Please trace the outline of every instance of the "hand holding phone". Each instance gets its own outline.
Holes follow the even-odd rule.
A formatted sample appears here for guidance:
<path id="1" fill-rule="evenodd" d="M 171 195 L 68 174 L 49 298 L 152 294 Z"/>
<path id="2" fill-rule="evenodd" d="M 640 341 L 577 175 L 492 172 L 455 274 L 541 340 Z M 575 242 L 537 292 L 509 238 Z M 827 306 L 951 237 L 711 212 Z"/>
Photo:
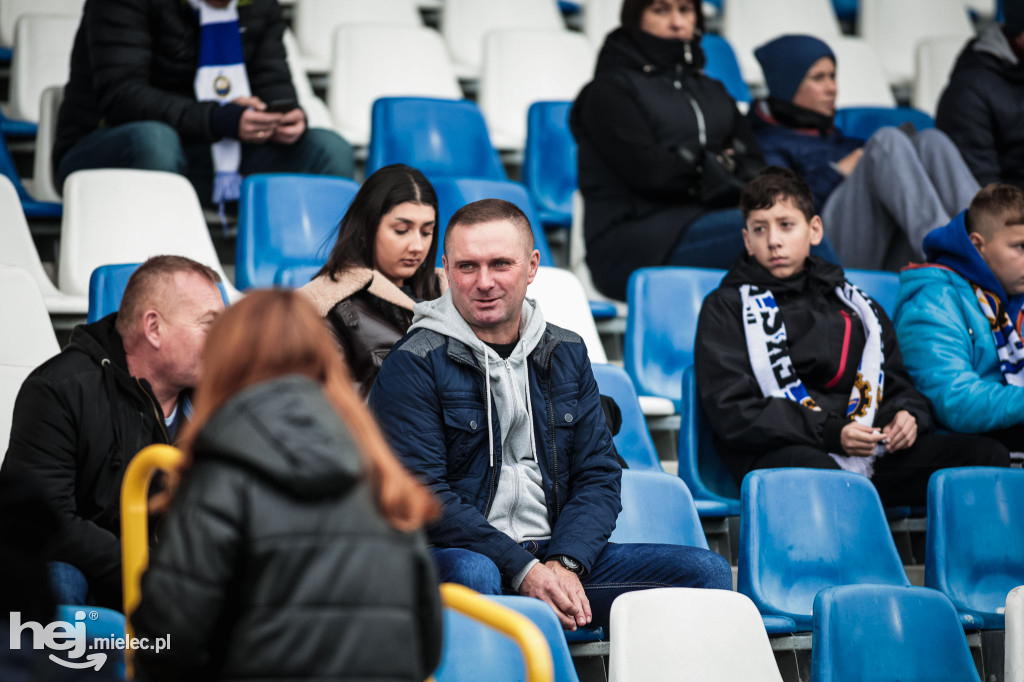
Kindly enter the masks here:
<path id="1" fill-rule="evenodd" d="M 280 99 L 271 101 L 267 107 L 266 111 L 274 113 L 286 113 L 298 108 L 298 103 L 293 99 Z"/>

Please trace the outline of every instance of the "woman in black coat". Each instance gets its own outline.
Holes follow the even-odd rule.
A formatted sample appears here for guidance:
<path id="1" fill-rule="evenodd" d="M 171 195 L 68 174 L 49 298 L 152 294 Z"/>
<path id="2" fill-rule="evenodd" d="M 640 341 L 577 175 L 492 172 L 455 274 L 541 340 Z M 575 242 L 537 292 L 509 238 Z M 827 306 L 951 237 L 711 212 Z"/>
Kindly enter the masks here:
<path id="1" fill-rule="evenodd" d="M 704 54 L 699 43 L 704 26 L 700 0 L 624 0 L 620 27 L 608 35 L 599 56 L 594 80 L 582 90 L 573 107 L 570 122 L 579 147 L 579 182 L 585 205 L 584 220 L 588 264 L 596 287 L 611 298 L 624 299 L 629 275 L 640 267 L 670 264 L 726 268 L 742 250 L 742 216 L 736 208 L 741 185 L 757 173 L 763 162 L 755 139 L 722 83 L 703 75 Z"/>
<path id="2" fill-rule="evenodd" d="M 222 314 L 209 333 L 204 356 L 205 369 L 195 394 L 195 413 L 183 440 L 191 461 L 165 521 L 158 529 L 158 542 L 142 582 L 142 602 L 131 618 L 137 637 L 170 641 L 167 650 L 137 650 L 136 662 L 146 677 L 156 680 L 277 680 L 376 679 L 422 681 L 432 672 L 440 657 L 442 614 L 435 573 L 420 526 L 438 513 L 437 503 L 395 460 L 362 400 L 355 393 L 327 330 L 306 299 L 292 290 L 265 290 L 252 293 Z"/>
<path id="3" fill-rule="evenodd" d="M 311 299 L 318 312 L 329 323 L 359 391 L 364 397 L 368 394 L 382 362 L 396 341 L 404 336 L 412 320 L 412 308 L 417 301 L 438 298 L 447 289 L 443 270 L 433 267 L 436 260 L 437 201 L 434 189 L 420 171 L 408 166 L 397 164 L 383 167 L 366 179 L 340 223 L 337 240 L 327 262 L 312 281 L 300 290 Z"/>

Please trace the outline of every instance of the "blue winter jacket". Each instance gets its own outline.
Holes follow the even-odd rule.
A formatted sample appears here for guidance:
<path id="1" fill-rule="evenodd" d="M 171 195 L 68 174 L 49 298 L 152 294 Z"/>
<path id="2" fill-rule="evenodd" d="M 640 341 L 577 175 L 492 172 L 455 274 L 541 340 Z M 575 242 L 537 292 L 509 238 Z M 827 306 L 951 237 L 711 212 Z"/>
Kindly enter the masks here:
<path id="1" fill-rule="evenodd" d="M 501 432 L 496 409 L 491 409 L 495 465 L 490 466 L 487 439 L 484 372 L 470 348 L 458 340 L 427 329 L 414 329 L 396 344 L 382 366 L 368 400 L 394 452 L 442 503 L 442 518 L 428 527 L 428 537 L 435 546 L 466 548 L 492 558 L 504 577 L 511 578 L 535 557 L 486 520 L 501 471 Z M 552 535 L 548 555 L 565 554 L 578 560 L 589 572 L 612 531 L 620 509 L 620 472 L 585 346 L 580 336 L 549 323 L 529 358 L 529 386 L 538 456 Z"/>
<path id="2" fill-rule="evenodd" d="M 900 275 L 899 297 L 894 319 L 905 365 L 919 390 L 932 401 L 937 419 L 941 426 L 955 432 L 978 433 L 1010 427 L 1024 422 L 1024 388 L 1007 385 L 1002 374 L 989 322 L 979 306 L 970 281 L 1000 297 L 1014 319 L 1024 300 L 1024 295 L 1007 299 L 1002 287 L 969 239 L 963 212 L 946 225 L 930 232 L 923 242 L 929 265 L 906 268 Z"/>

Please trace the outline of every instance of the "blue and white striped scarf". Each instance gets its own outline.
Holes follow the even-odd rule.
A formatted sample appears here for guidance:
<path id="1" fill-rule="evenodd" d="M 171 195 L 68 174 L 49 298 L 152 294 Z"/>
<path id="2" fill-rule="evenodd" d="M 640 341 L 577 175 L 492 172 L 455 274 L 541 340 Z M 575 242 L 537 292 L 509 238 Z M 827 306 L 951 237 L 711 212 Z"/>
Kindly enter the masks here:
<path id="1" fill-rule="evenodd" d="M 1024 344 L 1018 331 L 1021 317 L 1018 317 L 1018 327 L 1014 325 L 997 295 L 985 290 L 977 284 L 971 283 L 981 310 L 988 320 L 1000 363 L 1000 369 L 1008 385 L 1024 386 Z"/>
<path id="2" fill-rule="evenodd" d="M 222 105 L 242 97 L 249 97 L 251 92 L 243 57 L 242 44 L 237 9 L 237 0 L 232 0 L 228 6 L 222 9 L 212 7 L 202 0 L 188 0 L 199 16 L 200 30 L 200 43 L 198 67 L 194 83 L 195 94 L 198 101 L 217 101 Z M 225 138 L 211 145 L 213 165 L 215 172 L 212 201 L 223 209 L 223 202 L 238 199 L 240 195 L 241 177 L 238 171 L 241 159 L 241 143 L 238 139 Z"/>
<path id="3" fill-rule="evenodd" d="M 740 289 L 742 299 L 744 327 L 749 359 L 757 381 L 764 396 L 792 400 L 814 411 L 821 409 L 809 394 L 796 372 L 789 354 L 786 328 L 772 292 L 767 289 L 744 284 Z M 882 370 L 883 355 L 881 326 L 871 300 L 851 283 L 845 282 L 834 291 L 842 302 L 857 313 L 864 326 L 866 338 L 858 367 L 857 378 L 852 389 L 846 416 L 861 424 L 873 426 L 874 418 L 883 395 L 884 377 Z M 866 457 L 828 453 L 842 469 L 872 477 L 874 460 L 885 453 L 884 445 L 878 444 L 873 455 Z"/>

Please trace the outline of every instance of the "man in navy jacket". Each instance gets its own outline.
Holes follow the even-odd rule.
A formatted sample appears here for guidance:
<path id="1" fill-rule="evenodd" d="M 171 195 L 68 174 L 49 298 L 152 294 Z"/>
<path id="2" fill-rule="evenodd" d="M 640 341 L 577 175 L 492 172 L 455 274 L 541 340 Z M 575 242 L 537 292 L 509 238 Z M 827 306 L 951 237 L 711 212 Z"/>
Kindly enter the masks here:
<path id="1" fill-rule="evenodd" d="M 613 598 L 629 590 L 667 586 L 731 588 L 731 571 L 723 557 L 699 548 L 656 544 L 634 545 L 608 543 L 620 508 L 620 468 L 616 459 L 585 346 L 578 335 L 544 322 L 539 308 L 525 293 L 540 264 L 528 219 L 514 204 L 490 198 L 461 208 L 451 219 L 444 239 L 444 265 L 450 288 L 440 299 L 417 304 L 411 332 L 396 344 L 383 364 L 368 400 L 394 450 L 443 503 L 443 517 L 428 530 L 441 580 L 461 583 L 486 594 L 516 593 L 537 597 L 551 605 L 566 629 L 606 625 Z"/>

